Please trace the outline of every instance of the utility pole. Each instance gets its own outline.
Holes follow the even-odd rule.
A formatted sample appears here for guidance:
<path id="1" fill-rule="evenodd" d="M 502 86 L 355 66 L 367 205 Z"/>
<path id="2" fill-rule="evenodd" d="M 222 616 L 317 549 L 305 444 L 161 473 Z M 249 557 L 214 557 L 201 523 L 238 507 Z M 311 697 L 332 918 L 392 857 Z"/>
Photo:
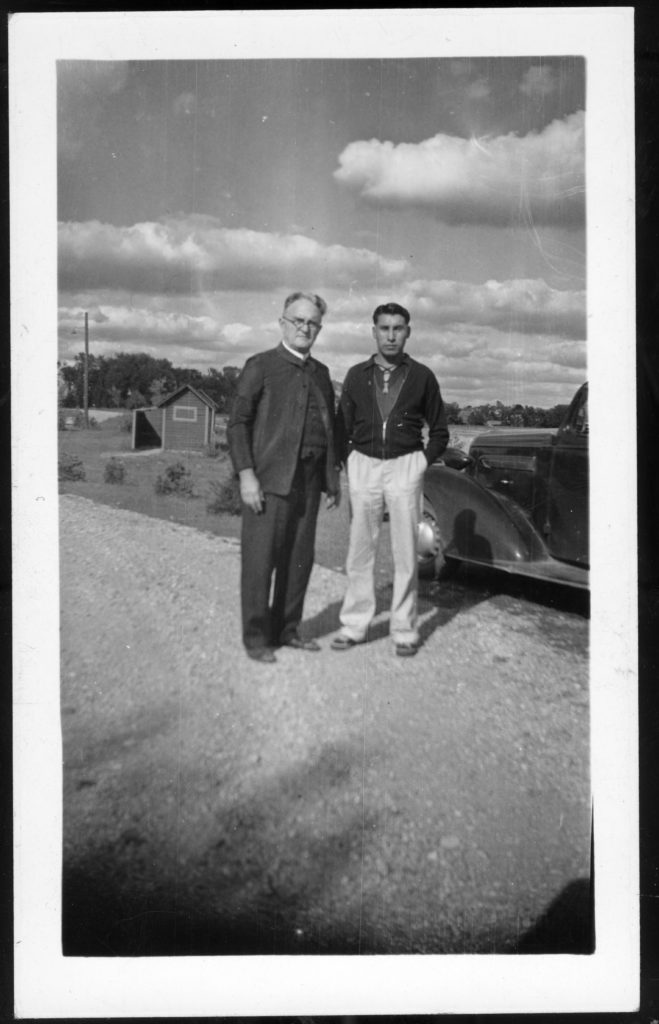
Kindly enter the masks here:
<path id="1" fill-rule="evenodd" d="M 83 375 L 83 403 L 84 423 L 85 429 L 89 428 L 88 388 L 89 381 L 88 376 L 89 345 L 88 328 L 88 312 L 84 312 L 84 341 L 85 345 Z"/>

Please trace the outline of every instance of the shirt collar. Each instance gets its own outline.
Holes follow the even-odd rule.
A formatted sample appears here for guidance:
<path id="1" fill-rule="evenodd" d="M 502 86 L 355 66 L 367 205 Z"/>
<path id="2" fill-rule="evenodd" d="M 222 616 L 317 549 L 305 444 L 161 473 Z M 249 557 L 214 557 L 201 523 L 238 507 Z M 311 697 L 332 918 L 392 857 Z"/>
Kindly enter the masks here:
<path id="1" fill-rule="evenodd" d="M 285 341 L 282 338 L 281 344 L 283 347 L 290 355 L 294 356 L 296 360 L 302 363 L 306 363 L 310 357 L 310 353 L 302 354 L 296 351 L 287 345 Z"/>
<path id="2" fill-rule="evenodd" d="M 373 368 L 377 365 L 376 358 L 376 352 L 370 358 L 364 365 L 364 369 L 367 370 Z M 396 365 L 401 365 L 406 364 L 410 362 L 410 358 L 408 353 L 404 352 L 399 364 Z"/>

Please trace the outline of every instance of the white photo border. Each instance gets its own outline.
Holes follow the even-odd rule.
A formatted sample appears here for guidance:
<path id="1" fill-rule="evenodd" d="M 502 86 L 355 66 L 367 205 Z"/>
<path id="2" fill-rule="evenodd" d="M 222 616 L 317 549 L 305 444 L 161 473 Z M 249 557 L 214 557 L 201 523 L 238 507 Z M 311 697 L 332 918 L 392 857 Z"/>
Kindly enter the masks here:
<path id="1" fill-rule="evenodd" d="M 105 13 L 13 14 L 9 23 L 14 556 L 15 1012 L 20 1017 L 231 1016 L 633 1011 L 639 1004 L 636 550 L 633 7 L 561 8 Z M 87 958 L 61 956 L 61 899 L 62 748 L 59 712 L 59 598 L 55 340 L 57 334 L 56 235 L 56 61 L 82 59 L 211 59 L 368 57 L 517 56 L 522 55 L 584 55 L 587 69 L 588 351 L 592 456 L 591 475 L 591 712 L 595 850 L 596 952 L 590 956 L 462 956 Z"/>

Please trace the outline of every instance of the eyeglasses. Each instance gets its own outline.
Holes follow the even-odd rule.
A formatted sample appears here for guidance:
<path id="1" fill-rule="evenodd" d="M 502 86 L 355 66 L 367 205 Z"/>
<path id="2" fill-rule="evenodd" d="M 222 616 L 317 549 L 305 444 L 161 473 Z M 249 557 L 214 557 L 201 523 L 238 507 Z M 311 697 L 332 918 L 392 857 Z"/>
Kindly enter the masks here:
<path id="1" fill-rule="evenodd" d="M 304 328 L 308 328 L 311 330 L 316 331 L 320 330 L 322 324 L 319 322 L 311 320 L 307 320 L 300 318 L 291 318 L 284 315 L 281 318 L 295 326 L 296 330 L 300 330 Z"/>

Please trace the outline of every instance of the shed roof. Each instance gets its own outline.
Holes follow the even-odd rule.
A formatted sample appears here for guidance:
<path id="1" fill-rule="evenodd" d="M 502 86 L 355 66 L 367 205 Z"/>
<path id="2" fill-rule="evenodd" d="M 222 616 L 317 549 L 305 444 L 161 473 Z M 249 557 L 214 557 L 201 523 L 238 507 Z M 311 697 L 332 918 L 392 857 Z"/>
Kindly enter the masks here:
<path id="1" fill-rule="evenodd" d="M 201 401 L 210 408 L 215 411 L 219 411 L 219 406 L 205 391 L 190 384 L 184 384 L 171 394 L 164 397 L 156 404 L 160 408 L 165 407 L 173 402 L 177 399 L 184 393 L 188 391 L 195 395 Z"/>

